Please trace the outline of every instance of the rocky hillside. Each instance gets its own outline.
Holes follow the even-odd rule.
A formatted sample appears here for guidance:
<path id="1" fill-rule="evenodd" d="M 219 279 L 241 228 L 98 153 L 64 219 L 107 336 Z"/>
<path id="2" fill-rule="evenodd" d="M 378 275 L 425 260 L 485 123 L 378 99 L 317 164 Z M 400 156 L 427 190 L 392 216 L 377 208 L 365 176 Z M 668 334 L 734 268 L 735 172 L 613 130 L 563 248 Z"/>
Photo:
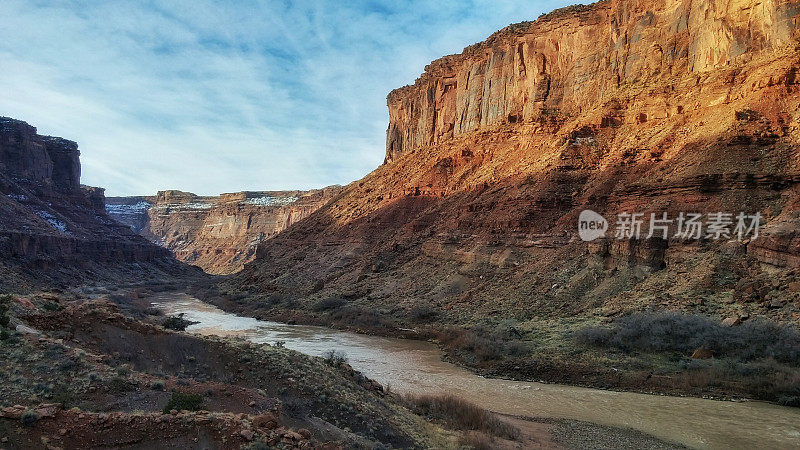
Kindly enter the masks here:
<path id="1" fill-rule="evenodd" d="M 290 229 L 260 246 L 257 257 L 228 288 L 254 294 L 246 308 L 275 309 L 286 298 L 299 299 L 306 309 L 329 297 L 405 324 L 433 322 L 469 324 L 475 321 L 535 321 L 557 317 L 602 317 L 644 307 L 677 309 L 717 316 L 760 314 L 787 321 L 799 320 L 797 276 L 800 270 L 798 128 L 800 124 L 800 33 L 797 2 L 613 0 L 558 10 L 534 21 L 512 25 L 460 53 L 432 62 L 415 83 L 388 94 L 389 121 L 385 164 L 345 189 L 339 197 Z M 674 223 L 667 238 L 614 240 L 615 215 L 625 211 L 676 218 L 680 212 L 762 214 L 758 239 L 677 239 Z M 586 243 L 578 238 L 577 217 L 584 208 L 602 213 L 613 224 L 607 239 Z"/>
<path id="2" fill-rule="evenodd" d="M 181 191 L 162 191 L 153 197 L 111 197 L 106 199 L 106 207 L 110 216 L 120 222 L 130 226 L 133 230 L 154 242 L 169 249 L 182 261 L 197 266 L 212 274 L 228 274 L 240 270 L 245 263 L 253 259 L 258 244 L 282 231 L 294 223 L 308 216 L 336 195 L 342 188 L 335 186 L 317 190 L 305 191 L 244 192 L 209 197 L 203 197 Z"/>
<path id="3" fill-rule="evenodd" d="M 0 116 L 0 221 L 0 269 L 4 275 L 0 286 L 24 290 L 35 285 L 68 283 L 88 278 L 108 276 L 118 281 L 122 275 L 143 276 L 180 272 L 185 270 L 166 250 L 152 244 L 109 218 L 105 211 L 104 189 L 80 185 L 80 152 L 76 143 L 62 138 L 38 135 L 35 128 L 21 121 Z M 151 271 L 146 275 L 143 270 L 146 265 Z"/>

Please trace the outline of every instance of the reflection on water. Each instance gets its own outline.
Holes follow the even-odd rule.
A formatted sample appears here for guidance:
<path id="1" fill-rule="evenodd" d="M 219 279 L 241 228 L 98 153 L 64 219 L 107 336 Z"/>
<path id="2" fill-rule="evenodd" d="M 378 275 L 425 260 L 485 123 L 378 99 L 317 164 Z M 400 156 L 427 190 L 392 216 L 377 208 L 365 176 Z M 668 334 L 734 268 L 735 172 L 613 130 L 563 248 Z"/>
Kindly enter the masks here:
<path id="1" fill-rule="evenodd" d="M 283 324 L 236 316 L 183 294 L 162 294 L 153 304 L 169 314 L 185 313 L 186 318 L 200 323 L 189 327 L 187 331 L 206 334 L 242 337 L 257 343 L 274 343 L 283 340 L 285 347 L 318 357 L 331 350 L 338 350 L 347 354 L 350 365 L 384 385 L 389 385 L 394 391 L 419 393 L 444 391 L 454 393 L 494 411 L 517 415 L 574 419 L 607 425 L 634 428 L 659 437 L 693 447 L 716 448 L 800 448 L 800 409 L 782 407 L 760 402 L 739 403 L 599 390 L 569 386 L 487 379 L 441 360 L 441 352 L 432 344 L 426 342 L 370 336 L 338 331 L 322 327 Z"/>

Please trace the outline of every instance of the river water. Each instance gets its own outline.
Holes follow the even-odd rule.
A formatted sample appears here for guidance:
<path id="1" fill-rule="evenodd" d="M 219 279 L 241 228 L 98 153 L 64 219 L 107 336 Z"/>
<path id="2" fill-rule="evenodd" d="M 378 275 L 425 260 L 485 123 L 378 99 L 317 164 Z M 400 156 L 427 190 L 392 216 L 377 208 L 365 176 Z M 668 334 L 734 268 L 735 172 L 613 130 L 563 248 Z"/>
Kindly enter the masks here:
<path id="1" fill-rule="evenodd" d="M 371 336 L 339 331 L 323 327 L 284 324 L 233 315 L 185 294 L 161 294 L 152 304 L 170 314 L 184 313 L 188 320 L 200 322 L 189 327 L 186 331 L 209 335 L 238 336 L 257 343 L 273 343 L 283 340 L 285 347 L 318 357 L 333 349 L 345 353 L 352 367 L 397 392 L 429 393 L 446 392 L 453 393 L 493 411 L 516 415 L 572 419 L 612 426 L 633 428 L 666 440 L 698 448 L 800 448 L 800 409 L 784 407 L 761 402 L 732 402 L 609 391 L 561 385 L 511 381 L 485 378 L 441 360 L 442 354 L 436 346 L 428 342 Z"/>

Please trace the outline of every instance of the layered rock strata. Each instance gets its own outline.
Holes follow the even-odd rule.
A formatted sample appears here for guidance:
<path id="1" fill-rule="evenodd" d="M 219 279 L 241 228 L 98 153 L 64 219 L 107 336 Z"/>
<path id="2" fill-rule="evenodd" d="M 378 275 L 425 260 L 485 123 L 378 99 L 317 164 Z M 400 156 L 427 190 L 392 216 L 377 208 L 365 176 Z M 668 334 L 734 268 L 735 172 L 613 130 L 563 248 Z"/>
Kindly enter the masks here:
<path id="1" fill-rule="evenodd" d="M 202 196 L 180 191 L 162 191 L 151 197 L 124 197 L 107 199 L 107 210 L 112 217 L 154 242 L 169 249 L 182 261 L 198 266 L 211 274 L 229 274 L 239 270 L 254 257 L 257 245 L 279 233 L 294 223 L 306 217 L 336 195 L 341 188 L 335 186 L 317 190 L 303 191 L 275 191 L 230 193 L 212 197 Z"/>
<path id="2" fill-rule="evenodd" d="M 559 10 L 533 21 L 513 25 L 455 55 L 432 62 L 414 84 L 390 92 L 385 164 L 345 189 L 339 197 L 287 231 L 261 245 L 255 262 L 247 266 L 232 287 L 308 299 L 336 296 L 399 316 L 423 303 L 456 322 L 478 316 L 488 318 L 597 314 L 608 308 L 647 306 L 689 308 L 708 313 L 744 308 L 796 321 L 798 295 L 785 286 L 798 274 L 798 208 L 800 99 L 798 2 L 613 0 Z M 762 213 L 761 236 L 752 240 L 675 239 L 673 228 L 667 240 L 619 242 L 613 238 L 615 216 L 625 211 L 676 217 L 681 212 Z M 578 238 L 577 217 L 586 208 L 610 218 L 609 242 L 584 243 Z M 742 279 L 769 285 L 746 305 L 724 302 Z"/>
<path id="3" fill-rule="evenodd" d="M 183 270 L 167 250 L 152 244 L 111 219 L 106 213 L 103 189 L 80 185 L 80 151 L 76 143 L 62 138 L 38 135 L 34 127 L 22 121 L 1 117 L 0 122 L 0 264 L 8 274 L 3 285 L 14 282 L 12 274 L 20 275 L 19 271 L 35 270 L 24 277 L 34 282 L 37 278 L 56 280 L 76 279 L 75 270 L 86 275 L 94 265 L 106 268 L 116 264 L 155 264 L 166 270 Z"/>

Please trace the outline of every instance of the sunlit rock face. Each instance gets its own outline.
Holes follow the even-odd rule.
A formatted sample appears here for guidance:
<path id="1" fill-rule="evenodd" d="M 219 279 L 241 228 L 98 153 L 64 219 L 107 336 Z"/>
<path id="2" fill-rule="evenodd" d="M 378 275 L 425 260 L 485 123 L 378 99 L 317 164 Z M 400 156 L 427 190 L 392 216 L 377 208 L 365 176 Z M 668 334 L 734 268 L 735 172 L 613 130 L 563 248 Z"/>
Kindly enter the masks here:
<path id="1" fill-rule="evenodd" d="M 257 245 L 279 233 L 294 223 L 312 213 L 339 192 L 340 187 L 329 187 L 323 189 L 306 191 L 241 192 L 208 197 L 174 190 L 162 191 L 151 197 L 124 197 L 108 198 L 106 208 L 111 216 L 152 241 L 169 249 L 181 260 L 200 267 L 211 274 L 228 274 L 239 270 L 254 257 Z"/>
<path id="2" fill-rule="evenodd" d="M 756 54 L 794 44 L 798 33 L 797 21 L 798 3 L 782 1 L 683 1 L 613 0 L 555 11 L 532 22 L 516 24 L 494 34 L 485 42 L 468 47 L 462 54 L 444 57 L 430 64 L 414 85 L 395 90 L 388 97 L 390 120 L 387 136 L 387 162 L 422 145 L 430 145 L 496 125 L 537 120 L 544 111 L 568 115 L 586 115 L 610 102 L 622 102 L 623 117 L 608 117 L 606 124 L 613 124 L 615 119 L 629 121 L 663 119 L 695 104 L 680 96 L 691 86 L 707 83 L 709 73 L 746 63 Z M 629 92 L 630 87 L 651 85 L 672 80 L 672 89 L 653 97 L 643 92 Z"/>
<path id="3" fill-rule="evenodd" d="M 258 256 L 235 280 L 240 288 L 306 299 L 338 296 L 399 313 L 421 302 L 435 307 L 455 321 L 472 317 L 591 314 L 609 305 L 635 309 L 643 303 L 672 308 L 705 309 L 698 297 L 728 298 L 738 279 L 759 279 L 761 284 L 779 288 L 759 290 L 754 308 L 768 315 L 788 319 L 796 312 L 797 294 L 783 289 L 798 268 L 800 219 L 799 92 L 800 50 L 797 1 L 616 1 L 567 8 L 499 31 L 485 41 L 431 63 L 415 83 L 388 94 L 389 119 L 385 163 L 310 216 L 259 247 Z M 762 237 L 751 242 L 658 240 L 619 242 L 609 229 L 608 241 L 583 242 L 577 235 L 578 215 L 587 208 L 603 215 L 613 225 L 619 212 L 667 213 L 673 218 L 680 212 L 762 212 Z M 722 302 L 720 312 L 738 306 Z"/>

